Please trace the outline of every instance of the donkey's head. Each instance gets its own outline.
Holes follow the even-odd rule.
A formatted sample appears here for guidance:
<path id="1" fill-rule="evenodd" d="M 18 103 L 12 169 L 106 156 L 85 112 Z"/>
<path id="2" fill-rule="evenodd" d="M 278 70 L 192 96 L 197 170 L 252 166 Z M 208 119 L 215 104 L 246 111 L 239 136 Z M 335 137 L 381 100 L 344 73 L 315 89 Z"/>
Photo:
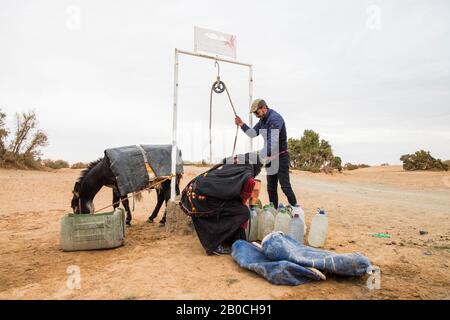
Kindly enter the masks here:
<path id="1" fill-rule="evenodd" d="M 95 209 L 92 199 L 90 199 L 80 198 L 80 192 L 81 186 L 80 182 L 76 182 L 74 186 L 74 188 L 72 192 L 73 196 L 71 202 L 71 207 L 73 211 L 73 213 L 77 214 L 84 213 L 92 213 L 96 210 Z"/>
<path id="2" fill-rule="evenodd" d="M 71 202 L 71 208 L 73 209 L 73 213 L 80 213 L 80 182 L 77 181 L 74 186 L 73 190 L 72 191 L 73 196 Z"/>
<path id="3" fill-rule="evenodd" d="M 111 171 L 105 171 L 106 166 L 101 161 L 105 158 L 101 158 L 93 162 L 92 162 L 81 172 L 80 176 L 76 182 L 72 191 L 73 196 L 71 202 L 71 207 L 74 213 L 93 213 L 95 210 L 93 203 L 93 199 L 96 194 L 104 184 L 105 179 L 109 181 L 107 178 L 112 175 Z"/>

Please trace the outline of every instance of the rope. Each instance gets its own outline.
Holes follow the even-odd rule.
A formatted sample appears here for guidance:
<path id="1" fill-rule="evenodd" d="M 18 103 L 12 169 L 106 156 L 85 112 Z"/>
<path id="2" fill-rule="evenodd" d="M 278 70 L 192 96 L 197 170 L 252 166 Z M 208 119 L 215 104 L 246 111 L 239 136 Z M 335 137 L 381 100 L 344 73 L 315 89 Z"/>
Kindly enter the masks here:
<path id="1" fill-rule="evenodd" d="M 151 184 L 145 188 L 135 193 L 132 193 L 132 195 L 127 197 L 128 200 L 131 196 L 134 199 L 134 195 L 142 193 L 144 191 L 149 190 L 153 188 L 157 185 L 162 183 L 176 176 L 177 175 L 169 175 L 171 176 L 166 176 L 163 180 L 159 180 Z M 100 209 L 94 211 L 93 213 L 96 213 L 107 208 L 112 207 L 117 204 L 121 204 L 119 203 L 123 200 L 119 199 L 121 200 L 115 202 L 110 205 L 104 207 Z M 133 208 L 134 206 L 134 201 L 133 202 Z M 134 212 L 134 207 L 133 210 Z"/>
<path id="2" fill-rule="evenodd" d="M 210 160 L 212 163 L 212 99 L 213 91 L 219 94 L 224 92 L 225 90 L 226 92 L 235 117 L 237 117 L 237 114 L 233 103 L 227 87 L 224 82 L 220 80 L 220 76 L 218 75 L 216 80 L 213 84 L 211 88 L 210 95 L 210 106 L 209 129 L 209 133 L 210 155 Z M 237 142 L 237 138 L 239 130 L 239 126 L 237 124 L 233 147 L 232 156 L 234 156 L 235 151 Z"/>

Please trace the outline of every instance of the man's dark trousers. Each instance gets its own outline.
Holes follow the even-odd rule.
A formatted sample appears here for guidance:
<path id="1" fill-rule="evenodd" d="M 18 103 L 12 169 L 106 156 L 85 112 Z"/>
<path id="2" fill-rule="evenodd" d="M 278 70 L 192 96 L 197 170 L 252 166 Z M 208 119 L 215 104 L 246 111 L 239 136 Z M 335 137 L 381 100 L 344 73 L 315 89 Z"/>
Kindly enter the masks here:
<path id="1" fill-rule="evenodd" d="M 279 164 L 278 173 L 271 175 L 267 174 L 267 189 L 269 197 L 269 201 L 273 203 L 276 209 L 278 206 L 278 199 L 277 186 L 279 181 L 283 192 L 286 196 L 290 205 L 296 205 L 297 203 L 296 197 L 293 191 L 290 183 L 289 174 L 289 169 L 290 161 L 289 154 L 286 153 L 279 156 Z M 273 165 L 274 160 L 271 164 Z"/>

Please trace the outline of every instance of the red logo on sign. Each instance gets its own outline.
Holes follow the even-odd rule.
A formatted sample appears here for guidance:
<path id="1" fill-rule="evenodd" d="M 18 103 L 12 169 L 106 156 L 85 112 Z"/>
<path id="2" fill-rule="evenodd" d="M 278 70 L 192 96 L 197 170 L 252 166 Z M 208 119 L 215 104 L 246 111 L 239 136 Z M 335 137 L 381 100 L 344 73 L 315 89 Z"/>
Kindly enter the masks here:
<path id="1" fill-rule="evenodd" d="M 231 36 L 229 40 L 227 41 L 225 41 L 225 45 L 233 49 L 235 46 L 235 40 L 236 42 L 235 36 Z"/>

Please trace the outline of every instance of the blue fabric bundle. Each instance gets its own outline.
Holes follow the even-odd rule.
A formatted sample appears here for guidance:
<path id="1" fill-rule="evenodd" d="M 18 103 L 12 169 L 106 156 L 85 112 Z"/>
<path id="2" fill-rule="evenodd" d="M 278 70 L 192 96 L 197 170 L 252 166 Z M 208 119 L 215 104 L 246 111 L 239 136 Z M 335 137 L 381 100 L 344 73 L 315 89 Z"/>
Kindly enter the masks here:
<path id="1" fill-rule="evenodd" d="M 172 145 L 131 145 L 122 147 L 106 149 L 104 152 L 110 163 L 110 167 L 116 178 L 120 194 L 125 195 L 134 192 L 139 191 L 148 186 L 149 182 L 149 178 L 145 163 L 147 162 L 153 169 L 157 177 L 167 176 L 171 175 L 171 159 Z M 176 173 L 183 174 L 183 169 L 181 151 L 177 149 Z"/>
<path id="2" fill-rule="evenodd" d="M 311 280 L 321 280 L 320 273 L 313 270 L 346 276 L 361 276 L 365 274 L 370 270 L 372 266 L 368 258 L 358 253 L 344 254 L 339 254 L 302 245 L 297 241 L 278 232 L 272 232 L 262 241 L 262 248 L 243 240 L 239 240 L 234 243 L 232 247 L 232 256 L 241 267 L 251 270 L 261 275 L 273 284 L 288 285 L 297 285 L 305 283 Z"/>

